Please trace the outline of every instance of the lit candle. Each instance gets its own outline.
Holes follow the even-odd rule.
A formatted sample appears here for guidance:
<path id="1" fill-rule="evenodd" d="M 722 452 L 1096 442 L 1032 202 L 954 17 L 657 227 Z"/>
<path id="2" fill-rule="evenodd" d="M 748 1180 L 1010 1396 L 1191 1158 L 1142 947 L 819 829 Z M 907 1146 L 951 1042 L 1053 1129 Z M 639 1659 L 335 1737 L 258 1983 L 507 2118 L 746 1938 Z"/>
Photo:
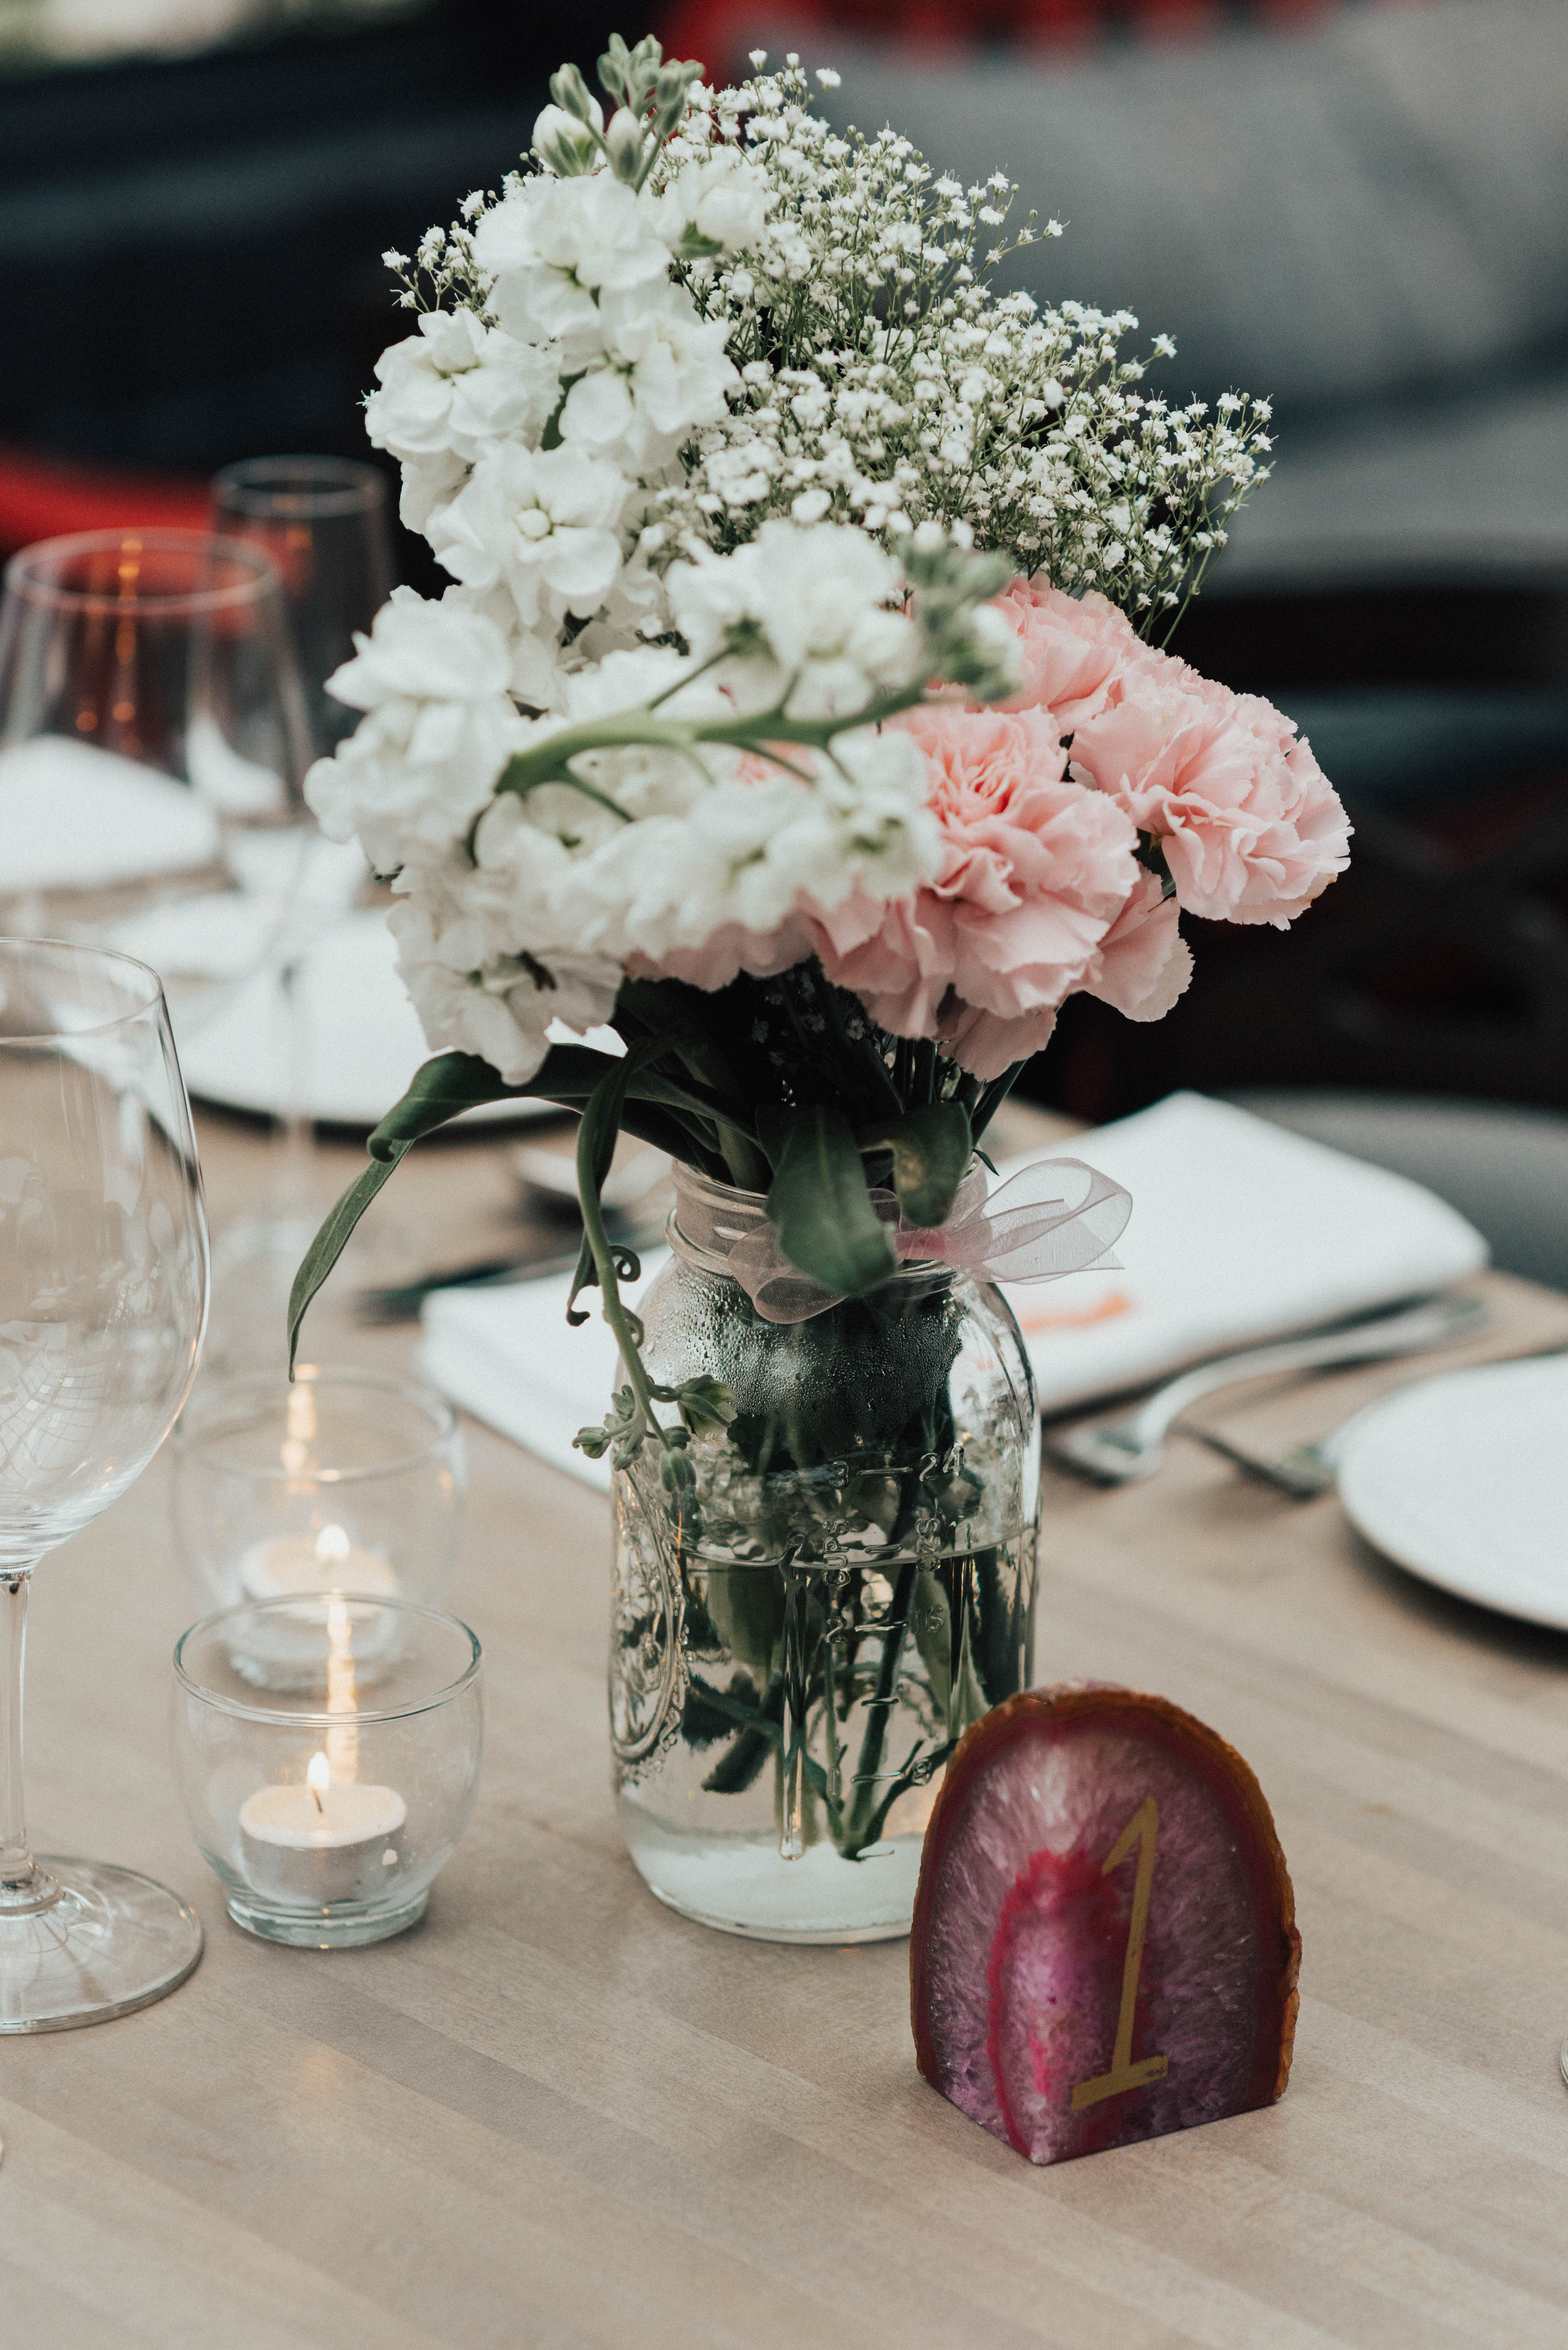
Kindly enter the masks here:
<path id="1" fill-rule="evenodd" d="M 327 1752 L 318 1750 L 310 1759 L 304 1782 L 265 1786 L 251 1795 L 240 1808 L 239 1821 L 247 1881 L 255 1894 L 311 1908 L 377 1897 L 404 1856 L 396 1841 L 407 1822 L 407 1805 L 398 1792 L 386 1786 L 336 1780 Z"/>
<path id="2" fill-rule="evenodd" d="M 400 1587 L 396 1571 L 383 1556 L 353 1541 L 343 1526 L 331 1523 L 312 1534 L 276 1536 L 254 1544 L 238 1560 L 238 1577 L 244 1597 L 259 1600 L 342 1591 L 370 1596 L 395 1596 Z"/>

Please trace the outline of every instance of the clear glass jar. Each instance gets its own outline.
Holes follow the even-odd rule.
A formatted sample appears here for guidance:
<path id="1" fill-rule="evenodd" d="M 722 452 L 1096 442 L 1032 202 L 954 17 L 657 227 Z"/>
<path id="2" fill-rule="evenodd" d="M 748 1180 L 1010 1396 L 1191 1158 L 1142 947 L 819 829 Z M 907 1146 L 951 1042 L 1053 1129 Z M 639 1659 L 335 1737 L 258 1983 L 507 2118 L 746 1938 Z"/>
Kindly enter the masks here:
<path id="1" fill-rule="evenodd" d="M 642 1303 L 648 1370 L 666 1385 L 701 1374 L 723 1381 L 737 1409 L 730 1427 L 692 1440 L 693 1492 L 663 1491 L 650 1448 L 617 1477 L 609 1703 L 619 1815 L 635 1864 L 659 1898 L 698 1920 L 760 1939 L 823 1943 L 890 1939 L 909 1931 L 924 1830 L 950 1750 L 971 1721 L 1031 1680 L 1039 1461 L 1031 1371 L 1016 1321 L 997 1289 L 936 1263 L 908 1263 L 879 1291 L 789 1324 L 765 1320 L 724 1267 L 728 1252 L 765 1220 L 765 1201 L 679 1168 L 670 1261 Z"/>

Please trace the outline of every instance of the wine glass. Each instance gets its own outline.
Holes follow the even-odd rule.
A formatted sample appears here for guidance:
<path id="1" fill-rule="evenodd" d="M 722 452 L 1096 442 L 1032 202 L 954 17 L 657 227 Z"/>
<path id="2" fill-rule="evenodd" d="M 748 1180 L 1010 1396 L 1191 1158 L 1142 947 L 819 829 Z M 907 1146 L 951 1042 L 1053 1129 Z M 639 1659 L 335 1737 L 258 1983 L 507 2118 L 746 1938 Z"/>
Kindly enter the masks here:
<path id="1" fill-rule="evenodd" d="M 393 585 L 387 475 L 369 463 L 327 456 L 284 455 L 248 459 L 223 468 L 211 482 L 213 527 L 265 553 L 281 579 L 313 757 L 327 756 L 358 724 L 362 715 L 327 694 L 327 679 L 353 655 L 355 632 L 369 629 Z M 358 849 L 327 842 L 306 817 L 309 837 L 296 889 L 300 918 L 291 930 L 291 952 L 277 958 L 285 1066 L 276 1100 L 280 1128 L 279 1170 L 271 1203 L 219 1236 L 216 1252 L 215 1357 L 254 1363 L 260 1352 L 278 1356 L 285 1308 L 295 1271 L 325 1211 L 313 1155 L 312 1117 L 317 1023 L 306 961 L 323 931 L 344 920 L 369 878 Z"/>
<path id="2" fill-rule="evenodd" d="M 270 556 L 283 583 L 314 756 L 328 755 L 358 722 L 360 714 L 326 693 L 326 680 L 352 655 L 354 632 L 368 629 L 393 586 L 386 475 L 370 463 L 330 457 L 285 456 L 246 460 L 220 470 L 211 484 L 214 527 L 228 536 L 255 545 Z"/>
<path id="3" fill-rule="evenodd" d="M 27 1592 L 38 1560 L 88 1523 L 134 1481 L 167 1435 L 192 1383 L 202 1339 L 209 1283 L 206 1225 L 190 1114 L 161 988 L 154 972 L 126 956 L 62 941 L 0 939 L 0 2033 L 60 2029 L 118 2015 L 159 1998 L 188 1976 L 202 1953 L 202 1927 L 179 1898 L 135 1872 L 97 1862 L 32 1857 L 26 1835 L 22 1786 L 22 1676 Z"/>
<path id="4" fill-rule="evenodd" d="M 0 929 L 116 947 L 153 963 L 164 980 L 181 1038 L 188 1041 L 270 956 L 291 906 L 303 845 L 301 786 L 308 746 L 281 583 L 265 552 L 198 531 L 111 529 L 37 543 L 6 566 L 0 639 Z"/>

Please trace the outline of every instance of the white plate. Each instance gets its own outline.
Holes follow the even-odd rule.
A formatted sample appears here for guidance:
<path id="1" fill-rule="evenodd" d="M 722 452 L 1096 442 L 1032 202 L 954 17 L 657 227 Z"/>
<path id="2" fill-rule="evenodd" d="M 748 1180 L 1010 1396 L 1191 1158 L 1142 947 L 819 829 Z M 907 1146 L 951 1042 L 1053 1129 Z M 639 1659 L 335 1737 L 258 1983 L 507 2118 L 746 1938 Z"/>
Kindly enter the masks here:
<path id="1" fill-rule="evenodd" d="M 1568 1357 L 1552 1356 L 1454 1373 L 1419 1383 L 1365 1409 L 1342 1431 L 1334 1449 L 1341 1498 L 1351 1521 L 1370 1543 L 1409 1571 L 1457 1595 L 1526 1620 L 1568 1629 Z"/>
<path id="2" fill-rule="evenodd" d="M 302 1105 L 315 1120 L 374 1127 L 402 1094 L 430 1049 L 395 969 L 395 944 L 380 912 L 356 912 L 330 931 L 303 962 L 299 982 L 306 1022 Z M 190 1094 L 222 1106 L 265 1115 L 280 1115 L 287 1107 L 288 1020 L 275 972 L 263 969 L 241 984 L 217 1012 L 182 1037 L 175 1022 L 182 1065 Z M 552 1104 L 506 1100 L 463 1113 L 465 1121 L 529 1119 L 559 1114 Z"/>

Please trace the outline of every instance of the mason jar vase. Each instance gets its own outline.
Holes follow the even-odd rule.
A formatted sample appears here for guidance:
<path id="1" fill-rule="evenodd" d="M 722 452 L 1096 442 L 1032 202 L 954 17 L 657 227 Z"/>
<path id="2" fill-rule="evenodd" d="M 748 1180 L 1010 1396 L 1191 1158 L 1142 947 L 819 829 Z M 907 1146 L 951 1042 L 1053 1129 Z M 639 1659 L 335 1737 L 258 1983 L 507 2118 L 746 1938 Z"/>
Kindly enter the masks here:
<path id="1" fill-rule="evenodd" d="M 1031 1373 L 1017 1323 L 997 1289 L 934 1262 L 907 1263 L 878 1291 L 785 1324 L 765 1319 L 725 1266 L 731 1251 L 765 1220 L 765 1201 L 678 1168 L 671 1260 L 642 1302 L 647 1369 L 663 1385 L 702 1375 L 723 1382 L 735 1408 L 731 1424 L 691 1440 L 694 1487 L 673 1494 L 661 1486 L 651 1445 L 616 1477 L 609 1710 L 618 1814 L 633 1859 L 653 1893 L 686 1916 L 741 1935 L 805 1943 L 887 1939 L 909 1931 L 924 1829 L 951 1749 L 978 1715 L 1030 1683 L 1039 1456 Z"/>

